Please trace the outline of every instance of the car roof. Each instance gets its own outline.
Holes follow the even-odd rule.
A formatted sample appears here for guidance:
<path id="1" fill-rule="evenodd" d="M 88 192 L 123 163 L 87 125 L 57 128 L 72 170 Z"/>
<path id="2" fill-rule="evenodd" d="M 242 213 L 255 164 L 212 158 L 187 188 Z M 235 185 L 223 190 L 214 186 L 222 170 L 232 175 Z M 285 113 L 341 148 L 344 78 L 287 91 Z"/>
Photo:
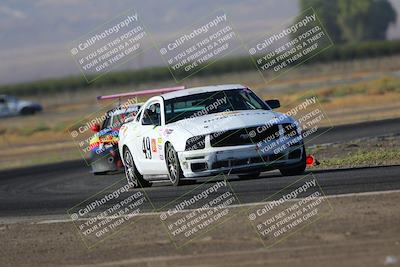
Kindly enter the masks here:
<path id="1" fill-rule="evenodd" d="M 166 100 L 184 96 L 203 93 L 210 92 L 220 91 L 223 90 L 242 89 L 247 88 L 246 86 L 239 84 L 228 84 L 224 85 L 216 85 L 200 87 L 190 88 L 182 90 L 172 92 L 160 95 Z"/>

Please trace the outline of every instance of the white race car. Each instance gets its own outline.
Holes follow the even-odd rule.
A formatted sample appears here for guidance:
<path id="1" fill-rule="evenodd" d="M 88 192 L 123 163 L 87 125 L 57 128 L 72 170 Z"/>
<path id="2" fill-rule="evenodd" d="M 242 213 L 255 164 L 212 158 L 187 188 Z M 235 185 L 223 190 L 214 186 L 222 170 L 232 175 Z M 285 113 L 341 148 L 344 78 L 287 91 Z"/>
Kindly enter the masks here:
<path id="1" fill-rule="evenodd" d="M 181 90 L 152 97 L 141 108 L 134 120 L 122 126 L 119 133 L 120 138 L 118 145 L 125 169 L 127 180 L 137 186 L 147 187 L 151 185 L 152 181 L 169 179 L 173 185 L 180 185 L 186 180 L 194 180 L 199 177 L 216 175 L 222 173 L 237 174 L 242 179 L 258 177 L 261 172 L 278 168 L 283 175 L 297 175 L 303 173 L 306 167 L 306 155 L 301 130 L 296 120 L 284 114 L 272 111 L 272 109 L 280 107 L 279 100 L 271 100 L 263 101 L 248 88 L 242 85 L 218 85 Z"/>

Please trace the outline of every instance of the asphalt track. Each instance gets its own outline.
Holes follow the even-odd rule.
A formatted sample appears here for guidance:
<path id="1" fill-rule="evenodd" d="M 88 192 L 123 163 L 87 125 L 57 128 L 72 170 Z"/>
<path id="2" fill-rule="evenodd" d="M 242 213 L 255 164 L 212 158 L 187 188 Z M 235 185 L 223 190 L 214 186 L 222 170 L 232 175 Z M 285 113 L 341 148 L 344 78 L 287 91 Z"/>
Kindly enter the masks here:
<path id="1" fill-rule="evenodd" d="M 103 193 L 112 192 L 115 188 L 109 186 L 119 181 L 124 182 L 123 174 L 104 176 L 93 176 L 83 161 L 70 161 L 56 164 L 4 171 L 0 171 L 0 217 L 17 216 L 60 215 L 66 214 L 67 210 L 104 189 Z M 313 174 L 317 179 L 321 187 L 326 195 L 391 190 L 400 189 L 400 166 L 381 167 L 314 171 Z M 320 129 L 315 136 L 308 140 L 307 145 L 348 141 L 360 138 L 374 137 L 391 134 L 400 134 L 400 119 L 387 120 L 371 122 Z M 278 172 L 266 172 L 260 178 L 247 180 L 239 180 L 234 175 L 229 181 L 233 190 L 241 203 L 260 202 L 273 195 L 303 176 L 282 177 Z M 145 190 L 147 196 L 150 201 L 144 210 L 149 211 L 166 209 L 166 205 L 185 194 L 189 197 L 201 192 L 200 185 L 205 178 L 195 184 L 176 187 L 161 183 Z M 107 205 L 111 206 L 114 204 L 111 200 Z"/>

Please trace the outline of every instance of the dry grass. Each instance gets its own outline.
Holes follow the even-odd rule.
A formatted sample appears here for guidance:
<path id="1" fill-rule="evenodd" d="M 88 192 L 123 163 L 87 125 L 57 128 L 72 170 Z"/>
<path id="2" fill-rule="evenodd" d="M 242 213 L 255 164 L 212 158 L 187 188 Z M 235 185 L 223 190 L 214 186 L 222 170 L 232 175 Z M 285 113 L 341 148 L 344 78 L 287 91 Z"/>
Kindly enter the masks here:
<path id="1" fill-rule="evenodd" d="M 355 140 L 351 142 L 338 144 L 320 145 L 308 149 L 308 154 L 313 154 L 320 163 L 316 168 L 335 168 L 358 167 L 383 166 L 386 165 L 396 165 L 400 164 L 400 151 L 398 148 L 400 145 L 400 136 L 388 136 L 384 137 L 379 137 L 360 140 Z"/>

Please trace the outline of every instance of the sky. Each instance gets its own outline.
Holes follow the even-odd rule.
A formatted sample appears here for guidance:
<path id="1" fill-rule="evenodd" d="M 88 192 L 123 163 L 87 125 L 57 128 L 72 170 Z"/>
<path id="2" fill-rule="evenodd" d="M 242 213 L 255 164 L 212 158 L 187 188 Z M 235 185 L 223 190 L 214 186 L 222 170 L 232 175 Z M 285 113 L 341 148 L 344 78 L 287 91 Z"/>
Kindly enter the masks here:
<path id="1" fill-rule="evenodd" d="M 97 27 L 119 15 L 126 10 L 134 8 L 151 35 L 156 42 L 161 42 L 189 27 L 196 21 L 213 11 L 222 8 L 228 15 L 230 20 L 244 40 L 251 40 L 259 37 L 295 17 L 299 13 L 298 0 L 249 0 L 245 1 L 229 0 L 166 0 L 162 1 L 152 0 L 119 0 L 115 1 L 99 0 L 1 0 L 0 5 L 0 84 L 6 84 L 51 78 L 63 77 L 69 75 L 79 75 L 80 71 L 72 58 L 68 46 L 75 40 Z M 144 53 L 139 57 L 126 64 L 120 68 L 136 68 L 155 65 L 163 65 L 162 59 Z M 397 23 L 388 30 L 388 37 L 392 39 L 400 38 L 400 18 Z M 400 15 L 400 0 L 390 0 L 396 10 Z"/>

